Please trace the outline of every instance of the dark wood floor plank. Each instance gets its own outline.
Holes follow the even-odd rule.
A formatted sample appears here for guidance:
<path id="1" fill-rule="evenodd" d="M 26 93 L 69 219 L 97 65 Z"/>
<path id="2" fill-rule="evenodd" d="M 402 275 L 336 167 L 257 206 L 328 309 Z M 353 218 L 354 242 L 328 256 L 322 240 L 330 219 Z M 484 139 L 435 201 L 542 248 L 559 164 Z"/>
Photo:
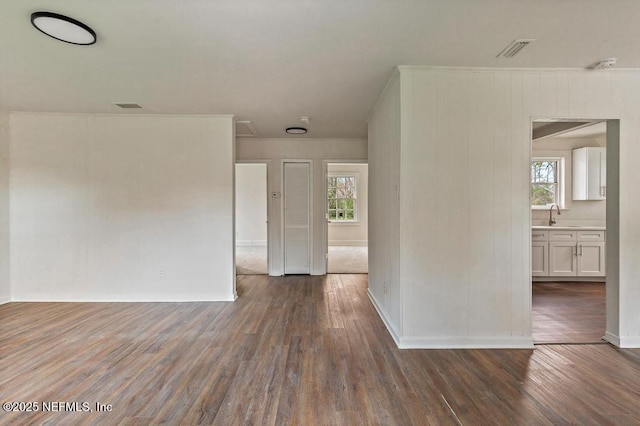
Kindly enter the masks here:
<path id="1" fill-rule="evenodd" d="M 591 282 L 533 282 L 532 287 L 532 331 L 534 342 L 538 344 L 559 343 L 603 343 L 602 337 L 604 336 L 606 323 L 606 308 L 605 283 Z"/>
<path id="2" fill-rule="evenodd" d="M 0 413 L 0 424 L 221 424 L 255 425 L 308 424 L 364 425 L 479 424 L 637 424 L 640 420 L 640 350 L 620 350 L 604 344 L 538 346 L 536 350 L 398 350 L 367 297 L 367 275 L 330 275 L 323 277 L 295 276 L 278 277 L 244 276 L 238 278 L 239 299 L 232 303 L 16 303 L 0 305 L 0 398 L 4 401 L 87 401 L 113 405 L 112 411 L 84 413 L 70 412 Z M 600 302 L 580 305 L 577 287 L 568 289 L 572 297 L 561 304 L 572 309 L 598 308 Z M 542 303 L 536 306 L 548 321 L 562 321 L 562 315 Z M 579 311 L 578 321 L 596 325 L 599 316 Z M 550 305 L 556 288 L 542 292 Z M 597 296 L 597 287 L 589 287 L 587 297 Z"/>

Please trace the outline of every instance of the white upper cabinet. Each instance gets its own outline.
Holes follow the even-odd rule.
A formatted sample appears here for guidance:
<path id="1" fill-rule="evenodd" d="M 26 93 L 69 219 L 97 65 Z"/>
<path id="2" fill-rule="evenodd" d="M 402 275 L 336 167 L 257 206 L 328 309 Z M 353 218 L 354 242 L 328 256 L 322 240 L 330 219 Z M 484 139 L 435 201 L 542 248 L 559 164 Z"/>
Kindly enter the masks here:
<path id="1" fill-rule="evenodd" d="M 573 150 L 573 200 L 606 200 L 606 148 L 596 147 L 586 147 Z"/>

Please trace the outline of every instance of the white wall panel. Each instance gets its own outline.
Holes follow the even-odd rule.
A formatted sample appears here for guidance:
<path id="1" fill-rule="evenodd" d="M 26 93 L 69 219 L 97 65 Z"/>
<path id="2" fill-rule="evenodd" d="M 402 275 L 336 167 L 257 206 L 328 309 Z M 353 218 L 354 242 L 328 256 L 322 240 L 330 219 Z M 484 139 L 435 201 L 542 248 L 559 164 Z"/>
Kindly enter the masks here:
<path id="1" fill-rule="evenodd" d="M 231 300 L 235 297 L 233 255 L 233 117 L 69 115 L 11 113 L 11 267 L 14 272 L 11 277 L 12 300 L 148 301 L 153 300 Z"/>
<path id="2" fill-rule="evenodd" d="M 573 71 L 569 73 L 569 117 L 587 117 L 586 94 L 586 75 L 582 72 Z"/>
<path id="3" fill-rule="evenodd" d="M 402 291 L 399 274 L 400 270 L 400 235 L 396 232 L 400 219 L 399 203 L 400 183 L 397 176 L 400 171 L 400 95 L 400 82 L 395 73 L 379 101 L 369 122 L 368 160 L 369 164 L 369 250 L 369 294 L 378 311 L 396 340 L 402 335 Z"/>
<path id="4" fill-rule="evenodd" d="M 525 347 L 531 345 L 531 324 L 529 168 L 531 120 L 538 117 L 621 118 L 620 163 L 612 165 L 620 171 L 620 241 L 619 328 L 614 320 L 607 325 L 607 333 L 620 338 L 623 346 L 640 341 L 640 315 L 631 301 L 640 299 L 640 266 L 636 260 L 640 257 L 640 223 L 632 218 L 640 216 L 640 202 L 631 192 L 640 185 L 640 169 L 634 166 L 640 156 L 640 113 L 638 109 L 640 73 L 633 71 L 602 73 L 586 71 L 463 69 L 400 67 L 401 95 L 401 118 L 397 118 L 389 107 L 389 92 L 378 103 L 370 124 L 371 182 L 393 177 L 393 171 L 374 167 L 382 141 L 393 147 L 392 134 L 401 134 L 401 217 L 400 226 L 401 302 L 402 328 L 397 340 L 402 347 Z M 371 229 L 377 229 L 387 217 L 371 214 Z M 616 217 L 608 218 L 607 223 L 613 230 Z M 377 277 L 371 276 L 371 287 L 378 286 Z M 370 256 L 380 256 L 385 252 L 381 248 Z M 612 297 L 618 297 L 615 291 L 607 292 Z M 615 236 L 608 244 L 616 244 Z M 401 130 L 395 129 L 400 120 Z"/>
<path id="5" fill-rule="evenodd" d="M 11 297 L 10 284 L 10 259 L 9 230 L 10 225 L 9 216 L 9 155 L 10 149 L 9 126 L 9 114 L 0 110 L 0 303 L 4 303 L 10 301 Z"/>

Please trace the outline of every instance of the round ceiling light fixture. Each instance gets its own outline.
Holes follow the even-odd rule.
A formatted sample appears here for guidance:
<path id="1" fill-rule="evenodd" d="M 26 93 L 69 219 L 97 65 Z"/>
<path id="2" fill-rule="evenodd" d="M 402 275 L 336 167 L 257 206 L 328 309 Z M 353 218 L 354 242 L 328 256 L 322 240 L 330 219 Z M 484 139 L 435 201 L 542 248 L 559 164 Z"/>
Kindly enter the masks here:
<path id="1" fill-rule="evenodd" d="M 294 134 L 296 135 L 305 134 L 308 132 L 306 128 L 300 127 L 290 127 L 285 130 L 287 134 Z"/>
<path id="2" fill-rule="evenodd" d="M 97 38 L 96 33 L 87 25 L 72 18 L 62 15 L 50 12 L 39 11 L 32 13 L 31 18 L 32 25 L 41 32 L 57 40 L 76 45 L 91 45 L 97 42 Z"/>

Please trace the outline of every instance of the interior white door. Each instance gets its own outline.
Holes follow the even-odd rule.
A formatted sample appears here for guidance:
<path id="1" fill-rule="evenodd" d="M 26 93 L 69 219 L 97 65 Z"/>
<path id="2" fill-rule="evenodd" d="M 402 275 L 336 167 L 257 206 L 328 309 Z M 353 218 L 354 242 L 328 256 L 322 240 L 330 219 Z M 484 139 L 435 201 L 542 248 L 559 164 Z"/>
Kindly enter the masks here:
<path id="1" fill-rule="evenodd" d="M 310 274 L 310 214 L 311 210 L 310 201 L 310 163 L 298 162 L 300 163 L 284 163 L 284 189 L 283 193 L 284 203 L 284 270 L 285 274 Z"/>

